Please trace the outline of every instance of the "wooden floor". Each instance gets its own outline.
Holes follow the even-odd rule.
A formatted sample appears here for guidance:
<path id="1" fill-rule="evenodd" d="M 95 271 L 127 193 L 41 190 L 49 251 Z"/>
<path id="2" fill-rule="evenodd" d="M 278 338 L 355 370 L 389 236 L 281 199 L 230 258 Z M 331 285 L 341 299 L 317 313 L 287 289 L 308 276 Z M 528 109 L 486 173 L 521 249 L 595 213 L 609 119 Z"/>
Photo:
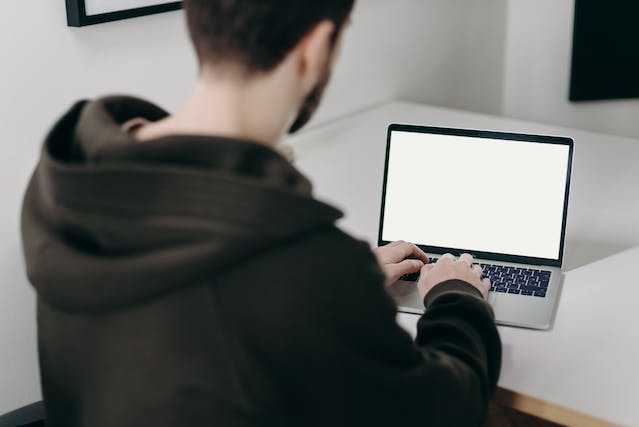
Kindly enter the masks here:
<path id="1" fill-rule="evenodd" d="M 491 402 L 488 413 L 486 427 L 561 427 L 560 425 L 537 418 L 498 404 L 494 402 Z"/>

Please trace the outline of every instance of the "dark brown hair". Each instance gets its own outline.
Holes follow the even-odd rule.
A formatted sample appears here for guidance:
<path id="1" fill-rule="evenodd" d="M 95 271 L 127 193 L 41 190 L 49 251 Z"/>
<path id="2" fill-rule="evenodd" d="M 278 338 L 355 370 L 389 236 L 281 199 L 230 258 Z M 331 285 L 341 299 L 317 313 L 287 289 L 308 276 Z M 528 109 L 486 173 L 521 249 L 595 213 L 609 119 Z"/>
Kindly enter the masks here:
<path id="1" fill-rule="evenodd" d="M 336 29 L 333 40 L 336 40 L 353 7 L 355 0 L 184 0 L 184 5 L 187 16 L 189 31 L 201 65 L 228 62 L 242 67 L 247 73 L 266 72 L 275 68 L 307 33 L 317 24 L 327 18 L 335 23 Z"/>

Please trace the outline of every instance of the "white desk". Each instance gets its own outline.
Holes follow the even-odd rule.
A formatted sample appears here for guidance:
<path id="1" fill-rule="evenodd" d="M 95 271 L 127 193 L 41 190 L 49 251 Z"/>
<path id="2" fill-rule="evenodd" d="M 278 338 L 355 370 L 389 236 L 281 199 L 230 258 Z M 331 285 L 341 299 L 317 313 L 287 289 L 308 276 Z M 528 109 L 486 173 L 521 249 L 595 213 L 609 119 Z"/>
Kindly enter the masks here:
<path id="1" fill-rule="evenodd" d="M 570 136 L 576 141 L 564 263 L 566 275 L 557 315 L 551 331 L 535 331 L 502 327 L 503 359 L 500 387 L 514 392 L 514 406 L 552 420 L 575 425 L 595 425 L 598 421 L 578 416 L 582 414 L 623 425 L 639 426 L 639 269 L 639 141 L 635 140 L 415 104 L 393 102 L 311 130 L 289 140 L 296 153 L 298 166 L 314 182 L 316 196 L 343 209 L 347 214 L 340 226 L 358 237 L 376 245 L 380 206 L 387 125 L 392 122 Z M 397 321 L 414 335 L 417 316 L 399 314 Z"/>

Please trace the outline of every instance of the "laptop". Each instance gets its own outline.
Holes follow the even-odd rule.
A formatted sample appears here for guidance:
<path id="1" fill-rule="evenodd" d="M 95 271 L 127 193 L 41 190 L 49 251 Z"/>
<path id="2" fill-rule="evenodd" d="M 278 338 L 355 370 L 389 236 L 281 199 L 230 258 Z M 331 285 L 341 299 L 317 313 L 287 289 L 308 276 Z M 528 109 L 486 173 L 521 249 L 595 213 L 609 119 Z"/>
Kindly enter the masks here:
<path id="1" fill-rule="evenodd" d="M 485 131 L 391 124 L 388 131 L 378 244 L 382 246 L 397 240 L 411 241 L 426 252 L 434 263 L 446 252 L 458 256 L 465 252 L 473 255 L 492 284 L 488 297 L 498 324 L 536 329 L 549 329 L 555 314 L 563 276 L 562 266 L 574 141 L 570 138 Z M 402 312 L 420 314 L 425 310 L 417 290 L 417 274 L 403 277 L 388 289 Z"/>

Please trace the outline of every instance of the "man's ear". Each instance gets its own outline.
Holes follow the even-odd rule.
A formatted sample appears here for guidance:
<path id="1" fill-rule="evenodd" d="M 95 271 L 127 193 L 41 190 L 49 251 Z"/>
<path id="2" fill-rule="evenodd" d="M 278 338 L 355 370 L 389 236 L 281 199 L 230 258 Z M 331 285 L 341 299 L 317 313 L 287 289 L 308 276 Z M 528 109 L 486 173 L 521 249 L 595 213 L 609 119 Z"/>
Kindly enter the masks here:
<path id="1" fill-rule="evenodd" d="M 314 26 L 298 44 L 298 70 L 301 78 L 303 93 L 310 93 L 324 77 L 327 69 L 330 65 L 332 57 L 333 47 L 333 40 L 335 29 L 335 24 L 329 20 L 324 20 Z"/>

